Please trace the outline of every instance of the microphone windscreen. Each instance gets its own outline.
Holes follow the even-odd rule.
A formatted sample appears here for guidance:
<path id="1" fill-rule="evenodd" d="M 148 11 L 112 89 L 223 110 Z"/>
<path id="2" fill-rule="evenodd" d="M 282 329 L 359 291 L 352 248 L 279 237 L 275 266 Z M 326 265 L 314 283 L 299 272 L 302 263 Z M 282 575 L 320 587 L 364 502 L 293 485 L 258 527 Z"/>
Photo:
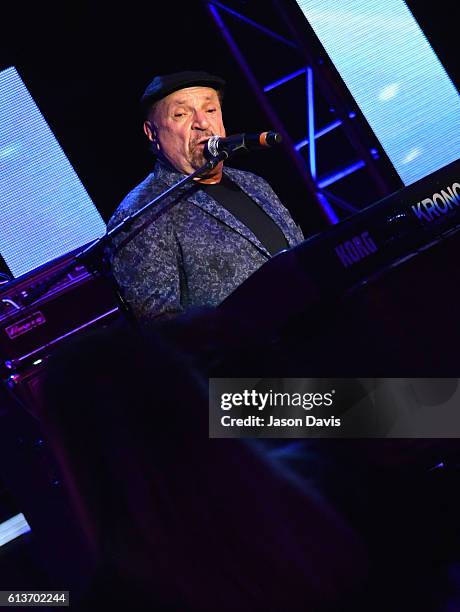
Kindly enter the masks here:
<path id="1" fill-rule="evenodd" d="M 261 133 L 260 138 L 260 144 L 263 146 L 268 146 L 268 147 L 280 144 L 282 141 L 282 137 L 280 133 L 270 131 Z"/>

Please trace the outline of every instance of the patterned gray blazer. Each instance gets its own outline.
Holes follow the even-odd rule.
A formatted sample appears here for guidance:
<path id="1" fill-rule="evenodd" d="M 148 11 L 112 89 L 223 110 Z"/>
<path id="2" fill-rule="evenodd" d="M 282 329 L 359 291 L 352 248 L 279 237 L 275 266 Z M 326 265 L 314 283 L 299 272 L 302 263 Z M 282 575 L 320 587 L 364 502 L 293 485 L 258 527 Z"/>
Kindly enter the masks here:
<path id="1" fill-rule="evenodd" d="M 161 316 L 176 314 L 192 307 L 217 305 L 264 263 L 270 258 L 270 254 L 250 230 L 223 207 L 199 188 L 198 183 L 183 187 L 181 192 L 145 213 L 135 222 L 130 230 L 115 237 L 111 253 L 111 260 L 114 276 L 125 298 L 131 306 L 135 315 L 145 322 Z M 303 234 L 266 181 L 256 175 L 231 168 L 224 168 L 224 173 L 269 214 L 282 230 L 290 247 L 303 240 Z M 157 161 L 153 173 L 128 194 L 109 221 L 109 230 L 129 214 L 140 208 L 157 195 L 181 179 L 183 175 Z"/>

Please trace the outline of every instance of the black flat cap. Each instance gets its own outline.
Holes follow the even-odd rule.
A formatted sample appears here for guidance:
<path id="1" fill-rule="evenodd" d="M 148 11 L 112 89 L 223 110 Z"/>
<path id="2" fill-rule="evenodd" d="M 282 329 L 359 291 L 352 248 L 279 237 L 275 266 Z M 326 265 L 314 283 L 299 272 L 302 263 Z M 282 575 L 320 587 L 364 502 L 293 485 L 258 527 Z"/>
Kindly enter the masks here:
<path id="1" fill-rule="evenodd" d="M 148 110 L 152 104 L 172 93 L 183 88 L 195 86 L 203 86 L 221 90 L 225 87 L 226 82 L 222 78 L 203 71 L 184 71 L 155 77 L 147 87 L 141 99 L 141 104 L 144 110 Z"/>

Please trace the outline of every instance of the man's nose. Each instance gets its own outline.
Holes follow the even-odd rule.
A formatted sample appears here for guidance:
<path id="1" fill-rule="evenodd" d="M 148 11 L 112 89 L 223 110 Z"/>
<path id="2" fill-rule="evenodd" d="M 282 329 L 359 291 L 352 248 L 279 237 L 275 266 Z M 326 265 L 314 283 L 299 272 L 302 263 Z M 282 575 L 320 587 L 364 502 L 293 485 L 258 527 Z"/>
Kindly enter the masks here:
<path id="1" fill-rule="evenodd" d="M 207 129 L 209 126 L 209 121 L 206 112 L 202 111 L 195 111 L 194 116 L 194 118 L 192 126 L 194 129 Z"/>

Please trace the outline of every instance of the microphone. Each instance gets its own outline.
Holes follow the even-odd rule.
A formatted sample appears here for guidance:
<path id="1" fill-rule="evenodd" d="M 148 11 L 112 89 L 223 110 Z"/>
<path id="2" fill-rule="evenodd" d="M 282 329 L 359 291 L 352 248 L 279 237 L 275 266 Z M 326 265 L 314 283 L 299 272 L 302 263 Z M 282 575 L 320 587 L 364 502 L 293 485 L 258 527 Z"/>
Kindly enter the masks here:
<path id="1" fill-rule="evenodd" d="M 204 154 L 206 158 L 212 160 L 219 156 L 225 159 L 235 152 L 242 149 L 250 151 L 255 150 L 262 149 L 282 143 L 282 137 L 280 133 L 270 131 L 254 134 L 243 133 L 227 137 L 213 136 L 205 143 Z"/>

